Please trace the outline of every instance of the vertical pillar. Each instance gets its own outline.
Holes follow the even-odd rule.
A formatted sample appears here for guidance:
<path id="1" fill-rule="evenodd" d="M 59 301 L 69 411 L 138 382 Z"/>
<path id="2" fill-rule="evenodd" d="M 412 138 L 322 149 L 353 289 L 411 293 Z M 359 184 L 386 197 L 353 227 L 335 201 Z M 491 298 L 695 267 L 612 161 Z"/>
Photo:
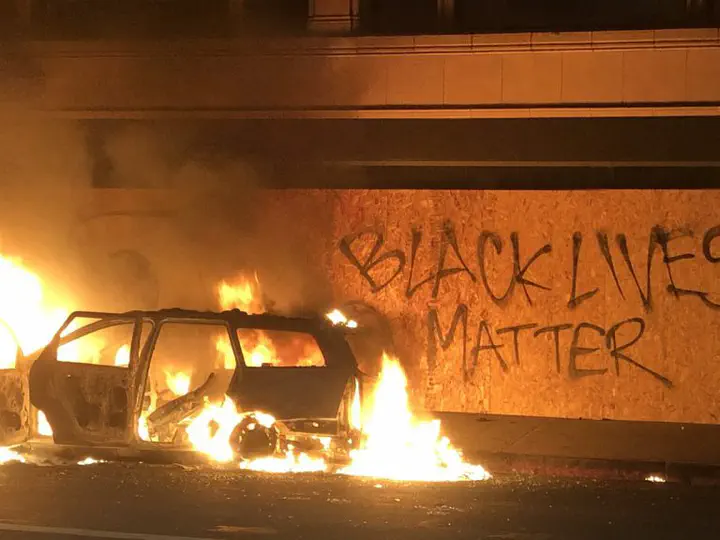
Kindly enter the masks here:
<path id="1" fill-rule="evenodd" d="M 441 30 L 449 30 L 453 27 L 454 23 L 454 8 L 455 0 L 438 0 L 438 5 L 439 25 Z"/>
<path id="2" fill-rule="evenodd" d="M 308 27 L 312 32 L 337 34 L 348 33 L 357 29 L 359 24 L 359 8 L 360 0 L 309 0 L 309 14 Z"/>

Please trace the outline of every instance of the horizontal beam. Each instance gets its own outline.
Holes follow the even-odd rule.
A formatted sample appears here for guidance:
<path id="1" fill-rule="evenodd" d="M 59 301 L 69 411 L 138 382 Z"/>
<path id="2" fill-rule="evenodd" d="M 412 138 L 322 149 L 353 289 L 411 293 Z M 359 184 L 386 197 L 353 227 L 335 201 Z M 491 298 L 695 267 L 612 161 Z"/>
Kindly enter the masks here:
<path id="1" fill-rule="evenodd" d="M 717 116 L 720 111 L 720 39 L 717 28 L 670 31 L 484 35 L 301 38 L 272 41 L 227 40 L 174 42 L 80 43 L 28 43 L 16 45 L 27 65 L 18 63 L 17 74 L 35 85 L 8 84 L 29 107 L 68 118 L 132 118 L 249 119 L 259 118 L 468 119 L 509 118 L 591 118 Z"/>
<path id="2" fill-rule="evenodd" d="M 671 165 L 675 163 L 698 165 L 716 163 L 719 159 L 715 135 L 720 131 L 720 117 L 638 118 L 562 118 L 455 120 L 432 119 L 396 120 L 371 119 L 360 121 L 352 119 L 324 120 L 287 120 L 207 121 L 197 123 L 207 144 L 231 148 L 240 154 L 251 150 L 253 155 L 273 161 L 280 155 L 284 160 L 366 164 L 451 163 L 463 165 L 565 163 L 581 166 L 592 163 L 625 165 L 635 163 Z M 164 121 L 165 129 L 174 130 L 180 121 Z"/>
<path id="3" fill-rule="evenodd" d="M 476 167 L 481 168 L 571 168 L 665 168 L 670 166 L 677 169 L 708 168 L 720 168 L 720 159 L 709 161 L 634 161 L 630 160 L 620 161 L 555 161 L 545 160 L 523 161 L 495 161 L 491 160 L 483 161 L 456 161 L 422 160 L 409 161 L 405 160 L 371 160 L 337 161 L 326 162 L 329 165 L 351 167 L 421 168 L 427 167 L 442 168 Z"/>
<path id="4" fill-rule="evenodd" d="M 688 29 L 601 31 L 551 33 L 547 32 L 495 34 L 459 34 L 453 35 L 305 37 L 241 38 L 146 41 L 91 40 L 79 41 L 35 41 L 26 43 L 27 49 L 35 55 L 45 57 L 175 57 L 179 54 L 186 57 L 262 55 L 295 56 L 418 55 L 552 51 L 631 50 L 654 49 L 701 48 L 720 46 L 720 28 L 694 28 Z"/>
<path id="5" fill-rule="evenodd" d="M 165 109 L 161 108 L 147 109 L 39 109 L 34 112 L 60 119 L 123 119 L 132 120 L 155 119 L 234 119 L 238 120 L 253 119 L 487 119 L 510 118 L 520 119 L 543 118 L 636 118 L 659 117 L 707 117 L 720 116 L 720 104 L 690 105 L 660 105 L 648 106 L 589 106 L 567 107 L 559 106 L 533 107 L 520 105 L 512 107 L 420 107 L 416 108 L 400 107 L 357 108 L 259 109 Z"/>

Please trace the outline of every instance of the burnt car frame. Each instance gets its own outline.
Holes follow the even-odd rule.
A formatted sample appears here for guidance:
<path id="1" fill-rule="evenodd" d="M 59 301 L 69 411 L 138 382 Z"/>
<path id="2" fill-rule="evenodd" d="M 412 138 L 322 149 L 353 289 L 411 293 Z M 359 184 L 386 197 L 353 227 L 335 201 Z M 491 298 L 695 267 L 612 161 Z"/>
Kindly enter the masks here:
<path id="1" fill-rule="evenodd" d="M 178 427 L 199 410 L 207 399 L 230 397 L 241 411 L 261 411 L 277 418 L 274 435 L 280 444 L 317 450 L 322 439 L 322 448 L 340 462 L 360 437 L 350 417 L 355 392 L 361 392 L 364 378 L 345 336 L 349 329 L 335 326 L 323 318 L 292 318 L 269 314 L 252 315 L 236 310 L 213 313 L 170 308 L 165 310 L 116 313 L 80 311 L 71 314 L 48 345 L 32 358 L 20 359 L 17 369 L 0 371 L 0 382 L 8 418 L 0 434 L 0 445 L 18 444 L 34 437 L 37 430 L 34 409 L 43 411 L 52 429 L 54 444 L 84 447 L 120 447 L 143 449 L 187 448 L 186 441 L 176 435 L 169 440 L 149 441 L 141 437 L 138 428 L 140 418 L 147 406 L 150 375 L 159 339 L 168 325 L 188 325 L 188 330 L 208 325 L 226 332 L 235 362 L 234 369 L 210 369 L 204 383 L 188 388 L 188 392 L 157 407 L 147 419 L 151 428 Z M 250 365 L 237 334 L 242 330 L 287 332 L 311 337 L 322 353 L 322 366 L 294 366 Z M 127 365 L 118 366 L 61 361 L 57 351 L 84 337 L 121 325 L 132 329 Z M 90 324 L 73 329 L 78 320 L 92 320 Z"/>

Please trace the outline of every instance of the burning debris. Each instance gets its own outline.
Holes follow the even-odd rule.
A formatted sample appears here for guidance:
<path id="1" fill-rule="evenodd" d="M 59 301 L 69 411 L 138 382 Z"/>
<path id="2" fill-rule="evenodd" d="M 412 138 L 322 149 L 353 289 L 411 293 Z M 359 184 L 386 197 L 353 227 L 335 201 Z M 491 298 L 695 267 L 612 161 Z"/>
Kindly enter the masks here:
<path id="1" fill-rule="evenodd" d="M 4 448 L 0 447 L 0 464 L 4 464 L 10 462 L 19 462 L 24 463 L 25 459 L 23 456 L 9 448 Z"/>
<path id="2" fill-rule="evenodd" d="M 81 466 L 93 465 L 94 464 L 106 463 L 106 461 L 102 460 L 98 460 L 92 457 L 88 457 L 76 463 Z"/>
<path id="3" fill-rule="evenodd" d="M 353 320 L 348 319 L 340 310 L 335 309 L 326 315 L 326 316 L 333 324 L 345 326 L 352 329 L 357 328 L 358 326 L 357 322 Z"/>
<path id="4" fill-rule="evenodd" d="M 430 481 L 483 480 L 490 477 L 482 467 L 467 464 L 447 438 L 440 435 L 440 421 L 419 421 L 409 409 L 405 374 L 398 360 L 385 354 L 379 378 L 373 383 L 360 369 L 343 335 L 359 326 L 337 309 L 318 319 L 293 319 L 265 313 L 257 277 L 221 283 L 217 290 L 222 313 L 171 310 L 117 314 L 77 312 L 68 315 L 67 303 L 43 297 L 42 281 L 16 261 L 0 257 L 0 283 L 8 289 L 0 308 L 5 333 L 0 333 L 0 378 L 21 368 L 28 372 L 31 428 L 22 427 L 22 416 L 28 405 L 17 404 L 18 427 L 67 445 L 111 445 L 129 440 L 139 448 L 187 450 L 207 457 L 212 462 L 245 470 L 283 473 L 324 471 L 379 478 Z M 1 448 L 0 462 L 25 459 L 9 448 Z M 86 458 L 79 465 L 98 463 L 94 458 Z"/>
<path id="5" fill-rule="evenodd" d="M 46 417 L 44 412 L 38 410 L 37 419 L 37 434 L 44 437 L 51 437 L 53 434 L 52 429 Z"/>
<path id="6" fill-rule="evenodd" d="M 659 475 L 650 475 L 645 478 L 645 481 L 653 483 L 666 483 L 667 479 L 663 476 Z"/>

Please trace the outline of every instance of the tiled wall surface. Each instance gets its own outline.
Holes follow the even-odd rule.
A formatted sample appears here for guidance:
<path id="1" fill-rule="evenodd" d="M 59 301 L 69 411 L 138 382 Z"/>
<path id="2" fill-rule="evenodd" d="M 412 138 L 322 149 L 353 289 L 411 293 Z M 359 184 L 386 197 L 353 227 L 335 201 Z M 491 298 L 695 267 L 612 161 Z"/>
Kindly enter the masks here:
<path id="1" fill-rule="evenodd" d="M 44 76 L 43 90 L 34 103 L 40 109 L 96 116 L 205 114 L 210 116 L 289 115 L 350 116 L 354 115 L 521 116 L 537 114 L 585 116 L 634 114 L 642 108 L 645 114 L 718 114 L 720 110 L 720 39 L 717 29 L 489 35 L 285 39 L 271 43 L 216 41 L 161 44 L 117 43 L 112 44 L 52 43 L 33 46 Z"/>

